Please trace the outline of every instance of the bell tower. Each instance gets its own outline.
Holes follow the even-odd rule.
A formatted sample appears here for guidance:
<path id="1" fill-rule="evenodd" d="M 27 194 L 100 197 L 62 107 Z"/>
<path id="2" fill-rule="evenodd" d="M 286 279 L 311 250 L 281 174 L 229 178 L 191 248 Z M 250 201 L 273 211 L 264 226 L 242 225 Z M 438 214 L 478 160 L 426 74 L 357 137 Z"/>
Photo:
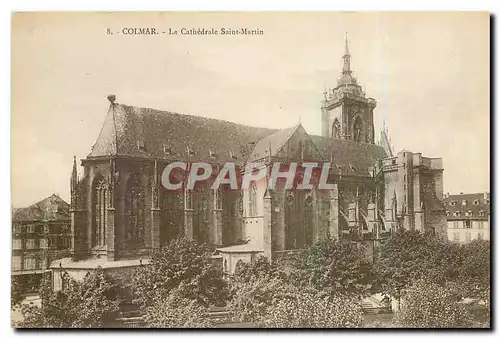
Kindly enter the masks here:
<path id="1" fill-rule="evenodd" d="M 347 32 L 345 38 L 345 51 L 343 57 L 343 66 L 341 74 L 337 81 L 337 86 L 330 89 L 325 89 L 324 96 L 322 103 L 322 136 L 338 139 L 350 140 L 374 144 L 374 139 L 373 111 L 376 106 L 376 100 L 372 98 L 367 97 L 361 86 L 357 83 L 357 79 L 353 76 L 351 68 L 351 57 L 348 45 Z"/>

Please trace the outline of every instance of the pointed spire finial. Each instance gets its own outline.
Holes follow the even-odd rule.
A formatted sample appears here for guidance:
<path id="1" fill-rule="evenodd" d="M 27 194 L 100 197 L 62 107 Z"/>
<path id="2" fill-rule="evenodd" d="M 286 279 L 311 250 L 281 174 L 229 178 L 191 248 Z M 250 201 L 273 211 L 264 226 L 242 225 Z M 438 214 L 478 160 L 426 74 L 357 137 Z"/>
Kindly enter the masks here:
<path id="1" fill-rule="evenodd" d="M 73 165 L 70 182 L 71 205 L 72 208 L 75 208 L 77 203 L 77 188 L 78 180 L 77 173 L 76 160 L 76 156 L 74 156 L 73 159 Z"/>
<path id="2" fill-rule="evenodd" d="M 76 160 L 76 156 L 73 156 L 73 161 L 72 176 L 72 180 L 74 183 L 78 183 L 76 182 L 77 178 L 77 169 Z"/>
<path id="3" fill-rule="evenodd" d="M 345 32 L 345 54 L 343 55 L 349 55 L 348 40 L 348 34 L 349 33 Z"/>
<path id="4" fill-rule="evenodd" d="M 347 31 L 345 34 L 345 52 L 343 57 L 344 61 L 344 63 L 342 73 L 345 74 L 349 74 L 351 73 L 350 64 L 350 55 L 348 46 Z"/>

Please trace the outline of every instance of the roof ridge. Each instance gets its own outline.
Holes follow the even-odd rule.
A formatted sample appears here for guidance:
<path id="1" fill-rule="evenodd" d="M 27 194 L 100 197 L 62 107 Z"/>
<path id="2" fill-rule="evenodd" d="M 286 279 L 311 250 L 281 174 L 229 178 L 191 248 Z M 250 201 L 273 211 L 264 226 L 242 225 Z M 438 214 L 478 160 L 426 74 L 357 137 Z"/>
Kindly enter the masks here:
<path id="1" fill-rule="evenodd" d="M 209 117 L 191 114 L 180 113 L 168 110 L 163 110 L 155 108 L 143 107 L 134 106 L 121 103 L 116 103 L 116 105 L 120 105 L 124 108 L 134 108 L 139 110 L 142 112 L 146 110 L 159 114 L 165 114 L 165 113 L 174 115 L 190 117 L 198 119 L 202 119 L 220 122 L 229 123 L 239 126 L 269 130 L 270 131 L 275 131 L 277 132 L 283 129 L 255 126 L 226 120 L 218 118 Z"/>

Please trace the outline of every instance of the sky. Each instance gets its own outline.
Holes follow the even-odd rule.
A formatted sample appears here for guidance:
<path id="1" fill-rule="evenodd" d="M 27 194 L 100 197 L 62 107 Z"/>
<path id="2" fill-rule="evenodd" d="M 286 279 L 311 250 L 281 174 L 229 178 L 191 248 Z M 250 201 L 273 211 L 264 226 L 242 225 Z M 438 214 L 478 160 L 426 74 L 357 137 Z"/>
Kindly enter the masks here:
<path id="1" fill-rule="evenodd" d="M 11 109 L 12 203 L 13 207 L 25 207 L 55 193 L 69 201 L 69 182 L 73 158 L 81 159 L 87 156 L 96 140 L 109 107 L 108 94 L 115 94 L 119 103 L 228 120 L 237 123 L 283 129 L 301 122 L 310 134 L 321 134 L 321 102 L 325 88 L 334 88 L 341 71 L 345 32 L 348 34 L 352 70 L 367 94 L 377 100 L 374 118 L 376 131 L 380 130 L 385 119 L 395 151 L 406 149 L 430 157 L 442 157 L 444 164 L 444 191 L 452 193 L 490 191 L 490 122 L 489 13 L 442 13 L 313 12 L 263 13 L 15 13 L 12 19 Z M 129 28 L 155 28 L 159 31 L 186 28 L 237 28 L 261 29 L 265 34 L 256 36 L 124 35 L 116 32 Z M 108 27 L 114 34 L 106 34 Z"/>

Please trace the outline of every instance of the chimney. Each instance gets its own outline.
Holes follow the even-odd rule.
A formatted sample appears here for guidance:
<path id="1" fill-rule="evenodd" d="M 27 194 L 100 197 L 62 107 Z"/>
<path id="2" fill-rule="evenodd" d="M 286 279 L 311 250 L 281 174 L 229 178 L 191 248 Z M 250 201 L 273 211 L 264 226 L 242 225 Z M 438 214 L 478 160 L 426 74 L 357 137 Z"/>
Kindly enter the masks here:
<path id="1" fill-rule="evenodd" d="M 115 102 L 116 98 L 116 96 L 112 94 L 111 94 L 107 96 L 107 98 L 111 103 L 112 104 Z"/>
<path id="2" fill-rule="evenodd" d="M 488 198 L 488 192 L 484 192 L 484 199 L 487 200 Z"/>

